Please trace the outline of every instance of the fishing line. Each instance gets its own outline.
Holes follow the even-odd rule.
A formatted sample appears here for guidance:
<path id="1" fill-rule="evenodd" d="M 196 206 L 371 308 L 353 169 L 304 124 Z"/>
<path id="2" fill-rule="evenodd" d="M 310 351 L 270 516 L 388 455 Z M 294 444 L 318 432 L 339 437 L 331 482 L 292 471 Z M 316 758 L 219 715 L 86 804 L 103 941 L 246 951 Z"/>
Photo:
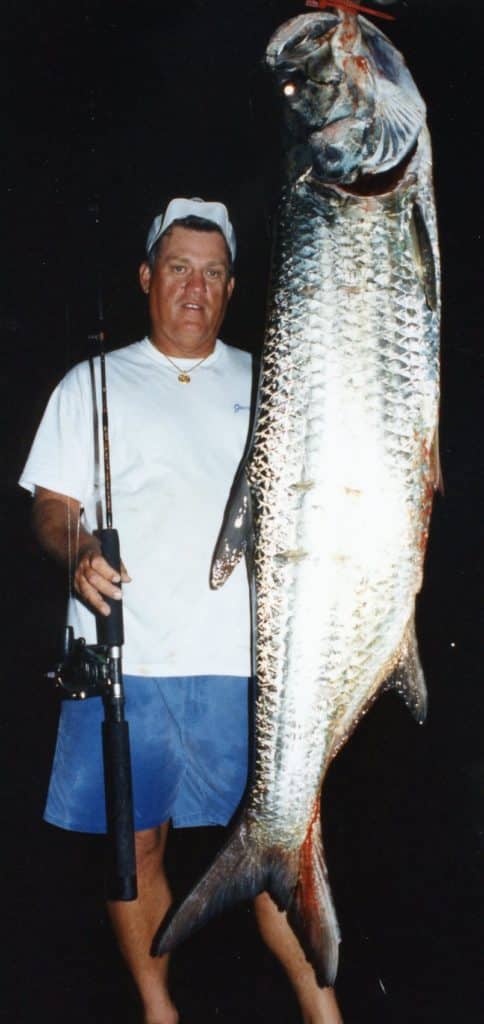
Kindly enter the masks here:
<path id="1" fill-rule="evenodd" d="M 367 14 L 380 19 L 392 21 L 396 20 L 395 16 L 360 4 L 351 0 L 305 0 L 305 6 L 311 8 L 323 10 L 327 8 L 336 8 L 350 14 L 356 14 L 360 13 Z"/>
<path id="2" fill-rule="evenodd" d="M 94 697 L 101 697 L 104 705 L 104 719 L 102 723 L 102 738 L 107 836 L 106 890 L 108 900 L 133 901 L 137 896 L 137 890 L 129 727 L 124 715 L 124 692 L 121 656 L 124 634 L 122 601 L 104 596 L 104 600 L 110 607 L 110 615 L 96 614 L 97 644 L 86 644 L 84 638 L 75 638 L 72 625 L 65 628 L 63 658 L 49 676 L 53 677 L 64 699 L 83 700 Z M 101 373 L 101 414 L 105 471 L 106 527 L 99 527 L 93 532 L 99 541 L 102 555 L 117 574 L 121 577 L 121 565 L 119 535 L 112 525 L 112 510 L 107 385 L 104 346 L 104 331 L 101 326 L 92 338 L 96 338 L 100 347 L 99 357 Z M 67 526 L 69 577 L 73 579 L 72 544 L 72 507 L 69 497 L 66 504 L 68 520 Z M 98 421 L 96 396 L 94 391 L 93 421 L 95 432 Z M 79 515 L 77 515 L 76 564 L 79 546 Z"/>

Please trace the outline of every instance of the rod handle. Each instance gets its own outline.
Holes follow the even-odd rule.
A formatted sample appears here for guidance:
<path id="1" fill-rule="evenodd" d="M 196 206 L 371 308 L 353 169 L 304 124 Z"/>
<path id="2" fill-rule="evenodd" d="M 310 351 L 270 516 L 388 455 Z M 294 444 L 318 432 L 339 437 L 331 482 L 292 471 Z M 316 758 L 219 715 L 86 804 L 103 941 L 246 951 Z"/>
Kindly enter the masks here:
<path id="1" fill-rule="evenodd" d="M 121 647 L 124 642 L 123 614 L 122 601 L 104 597 L 111 610 L 109 616 L 96 615 L 98 643 L 111 647 L 116 646 Z M 100 540 L 102 555 L 115 571 L 121 574 L 121 564 L 119 538 L 118 531 L 112 528 L 105 528 L 94 531 L 94 535 Z"/>
<path id="2" fill-rule="evenodd" d="M 132 901 L 137 898 L 136 865 L 133 819 L 133 807 L 128 723 L 124 721 L 111 721 L 106 719 L 102 724 L 103 751 L 108 842 L 107 847 L 106 886 L 108 900 Z"/>

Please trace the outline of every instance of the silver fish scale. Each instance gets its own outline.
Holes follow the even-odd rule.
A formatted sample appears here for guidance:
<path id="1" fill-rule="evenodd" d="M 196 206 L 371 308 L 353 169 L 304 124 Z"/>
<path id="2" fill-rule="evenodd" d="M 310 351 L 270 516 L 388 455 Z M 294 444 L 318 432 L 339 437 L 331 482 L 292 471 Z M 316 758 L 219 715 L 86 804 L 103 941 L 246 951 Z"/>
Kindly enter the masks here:
<path id="1" fill-rule="evenodd" d="M 246 813 L 258 841 L 296 849 L 304 840 L 327 765 L 398 662 L 420 585 L 432 486 L 431 449 L 436 430 L 438 398 L 438 313 L 429 307 L 411 243 L 410 220 L 416 199 L 423 210 L 437 262 L 428 137 L 424 134 L 400 188 L 384 196 L 359 198 L 336 188 L 319 188 L 304 176 L 283 198 L 276 245 L 273 295 L 265 344 L 259 415 L 248 476 L 255 501 L 258 681 L 255 777 Z"/>

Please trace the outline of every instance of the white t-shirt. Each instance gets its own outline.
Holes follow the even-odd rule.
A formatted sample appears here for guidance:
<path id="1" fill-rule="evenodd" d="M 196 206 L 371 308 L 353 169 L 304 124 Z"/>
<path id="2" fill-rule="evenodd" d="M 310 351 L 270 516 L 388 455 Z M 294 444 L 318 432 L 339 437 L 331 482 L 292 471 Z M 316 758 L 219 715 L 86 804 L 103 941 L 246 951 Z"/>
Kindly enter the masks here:
<path id="1" fill-rule="evenodd" d="M 119 532 L 122 559 L 133 581 L 123 587 L 125 638 L 123 665 L 125 673 L 154 676 L 225 674 L 250 675 L 250 622 L 246 567 L 241 563 L 219 592 L 209 589 L 210 562 L 230 490 L 244 447 L 248 430 L 251 384 L 251 355 L 217 340 L 213 353 L 194 371 L 190 383 L 179 383 L 175 369 L 147 338 L 106 355 L 106 367 L 111 462 L 113 524 Z M 92 373 L 88 361 L 71 370 L 51 395 L 19 484 L 33 492 L 38 485 L 79 500 L 84 508 L 83 523 L 89 532 L 97 528 L 96 506 L 104 502 L 104 486 L 99 359 L 92 361 L 95 368 L 100 459 L 95 458 Z M 95 616 L 76 599 L 71 599 L 67 616 L 76 633 L 90 643 L 96 641 Z M 197 360 L 176 359 L 177 366 L 189 370 Z"/>

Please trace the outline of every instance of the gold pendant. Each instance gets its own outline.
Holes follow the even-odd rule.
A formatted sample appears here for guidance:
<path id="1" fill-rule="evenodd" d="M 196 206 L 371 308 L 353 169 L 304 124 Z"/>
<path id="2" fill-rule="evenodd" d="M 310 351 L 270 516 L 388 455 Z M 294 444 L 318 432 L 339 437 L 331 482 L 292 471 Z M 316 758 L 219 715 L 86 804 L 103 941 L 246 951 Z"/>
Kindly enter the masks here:
<path id="1" fill-rule="evenodd" d="M 189 383 L 191 380 L 190 375 L 184 372 L 180 372 L 178 376 L 178 381 L 181 383 Z"/>

